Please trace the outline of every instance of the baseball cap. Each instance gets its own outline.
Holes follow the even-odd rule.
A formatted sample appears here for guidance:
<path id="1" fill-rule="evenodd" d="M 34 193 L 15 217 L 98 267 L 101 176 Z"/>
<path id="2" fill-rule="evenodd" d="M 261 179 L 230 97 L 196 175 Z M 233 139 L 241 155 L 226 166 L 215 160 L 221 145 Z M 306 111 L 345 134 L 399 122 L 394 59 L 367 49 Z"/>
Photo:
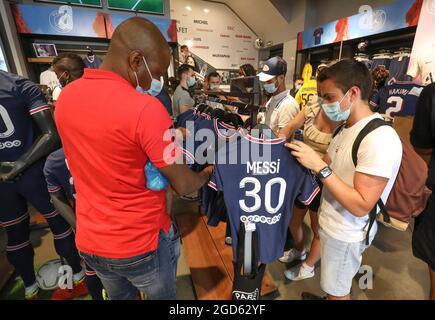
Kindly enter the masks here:
<path id="1" fill-rule="evenodd" d="M 266 61 L 262 69 L 262 71 L 258 74 L 259 78 L 260 81 L 264 82 L 268 81 L 277 76 L 286 74 L 287 70 L 287 63 L 282 58 L 277 56 L 278 57 L 273 57 Z"/>

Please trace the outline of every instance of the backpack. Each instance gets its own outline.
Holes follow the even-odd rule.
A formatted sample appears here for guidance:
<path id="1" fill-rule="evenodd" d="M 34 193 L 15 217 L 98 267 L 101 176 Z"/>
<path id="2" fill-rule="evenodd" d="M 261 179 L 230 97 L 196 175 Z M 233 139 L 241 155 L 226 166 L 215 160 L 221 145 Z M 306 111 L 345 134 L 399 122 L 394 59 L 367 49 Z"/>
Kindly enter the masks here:
<path id="1" fill-rule="evenodd" d="M 418 216 L 425 208 L 432 191 L 426 187 L 426 181 L 428 177 L 428 170 L 426 162 L 418 155 L 410 145 L 401 139 L 403 151 L 401 164 L 397 176 L 385 205 L 380 198 L 369 214 L 369 224 L 366 239 L 366 245 L 369 245 L 369 234 L 373 224 L 376 219 L 384 225 L 403 231 L 407 229 L 410 222 L 411 218 Z M 382 119 L 377 118 L 370 121 L 360 132 L 353 143 L 352 150 L 352 158 L 355 168 L 357 164 L 357 156 L 359 147 L 363 139 L 372 131 L 382 126 L 389 124 Z M 333 137 L 337 135 L 345 125 L 342 125 L 334 132 Z M 380 210 L 379 215 L 377 212 L 377 206 Z"/>

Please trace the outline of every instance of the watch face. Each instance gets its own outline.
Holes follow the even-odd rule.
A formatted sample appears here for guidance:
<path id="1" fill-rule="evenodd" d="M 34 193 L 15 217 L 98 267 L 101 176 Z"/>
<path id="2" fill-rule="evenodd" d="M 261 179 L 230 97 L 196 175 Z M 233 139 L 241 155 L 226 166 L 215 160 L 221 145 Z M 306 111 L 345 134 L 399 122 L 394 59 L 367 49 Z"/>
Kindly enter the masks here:
<path id="1" fill-rule="evenodd" d="M 332 172 L 332 170 L 328 167 L 325 168 L 320 171 L 320 175 L 324 178 L 328 177 Z"/>

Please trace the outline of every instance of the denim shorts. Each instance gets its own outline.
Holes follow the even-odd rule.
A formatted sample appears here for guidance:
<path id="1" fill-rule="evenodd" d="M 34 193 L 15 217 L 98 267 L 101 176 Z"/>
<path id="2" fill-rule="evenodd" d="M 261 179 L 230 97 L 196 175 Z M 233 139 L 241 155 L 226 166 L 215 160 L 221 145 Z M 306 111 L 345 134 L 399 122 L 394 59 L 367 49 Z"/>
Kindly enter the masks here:
<path id="1" fill-rule="evenodd" d="M 366 247 L 365 240 L 353 243 L 340 241 L 331 237 L 323 230 L 319 228 L 321 251 L 321 287 L 327 294 L 338 297 L 343 297 L 350 294 L 353 279 L 360 269 L 363 253 L 370 245 Z M 375 235 L 376 234 L 370 234 L 370 243 L 371 243 Z"/>

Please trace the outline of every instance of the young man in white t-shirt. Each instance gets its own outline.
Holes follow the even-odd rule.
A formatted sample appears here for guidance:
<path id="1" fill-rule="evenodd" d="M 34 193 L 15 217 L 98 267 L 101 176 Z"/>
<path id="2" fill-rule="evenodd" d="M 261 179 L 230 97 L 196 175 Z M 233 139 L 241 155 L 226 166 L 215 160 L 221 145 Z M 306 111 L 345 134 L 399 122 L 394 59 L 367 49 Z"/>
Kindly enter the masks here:
<path id="1" fill-rule="evenodd" d="M 363 139 L 358 150 L 357 164 L 355 168 L 352 159 L 352 146 L 358 134 L 372 119 L 381 118 L 380 114 L 371 112 L 368 102 L 370 96 L 372 83 L 370 73 L 364 64 L 353 60 L 343 60 L 320 72 L 318 77 L 319 95 L 323 100 L 322 107 L 328 117 L 334 121 L 346 121 L 345 127 L 334 137 L 328 149 L 327 154 L 323 160 L 307 145 L 296 141 L 288 144 L 293 154 L 303 166 L 315 172 L 324 185 L 319 214 L 321 253 L 321 286 L 331 300 L 349 299 L 353 278 L 358 272 L 361 264 L 362 254 L 367 248 L 366 239 L 370 212 L 380 198 L 385 203 L 395 181 L 402 158 L 402 145 L 396 132 L 390 126 L 382 126 L 374 130 Z M 377 230 L 376 222 L 370 230 L 369 239 L 371 244 Z"/>

